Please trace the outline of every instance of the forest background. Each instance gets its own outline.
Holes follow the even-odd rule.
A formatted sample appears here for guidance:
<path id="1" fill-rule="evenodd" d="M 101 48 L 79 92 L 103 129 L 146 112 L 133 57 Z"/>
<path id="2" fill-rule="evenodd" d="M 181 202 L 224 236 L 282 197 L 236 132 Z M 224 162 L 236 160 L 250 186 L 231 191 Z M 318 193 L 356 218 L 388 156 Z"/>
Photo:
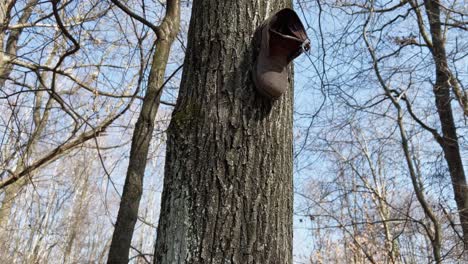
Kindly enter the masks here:
<path id="1" fill-rule="evenodd" d="M 294 124 L 294 263 L 426 263 L 436 261 L 456 263 L 463 259 L 468 235 L 460 219 L 468 216 L 468 195 L 466 191 L 468 91 L 466 87 L 468 70 L 467 4 L 461 0 L 447 1 L 297 0 L 293 4 L 304 23 L 312 44 L 312 51 L 295 60 Z M 63 1 L 9 0 L 0 4 L 0 88 L 0 254 L 6 263 L 103 263 L 107 258 L 126 174 L 133 132 L 147 87 L 156 36 L 151 28 L 130 16 L 111 1 Z M 138 219 L 133 236 L 130 257 L 132 263 L 152 262 L 163 184 L 166 131 L 177 98 L 192 2 L 181 0 L 181 24 L 169 57 L 162 94 L 149 149 Z M 124 2 L 133 12 L 158 25 L 164 17 L 167 1 L 132 0 Z M 440 17 L 432 17 L 429 3 L 437 3 Z M 436 55 L 442 46 L 445 53 L 445 61 Z M 439 35 L 433 27 L 434 23 L 440 26 Z M 445 84 L 447 89 L 435 89 Z"/>

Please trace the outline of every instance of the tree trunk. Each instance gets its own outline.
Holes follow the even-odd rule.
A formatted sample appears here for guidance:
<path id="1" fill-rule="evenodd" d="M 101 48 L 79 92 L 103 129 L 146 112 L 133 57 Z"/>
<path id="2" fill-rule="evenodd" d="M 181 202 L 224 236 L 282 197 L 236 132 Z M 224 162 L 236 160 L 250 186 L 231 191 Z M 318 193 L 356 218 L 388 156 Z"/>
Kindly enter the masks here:
<path id="1" fill-rule="evenodd" d="M 154 263 L 162 264 L 177 263 L 270 263 L 287 264 L 292 263 L 292 215 L 293 205 L 292 174 L 292 69 L 289 76 L 289 89 L 277 102 L 264 99 L 255 92 L 251 75 L 254 58 L 252 39 L 255 28 L 272 13 L 292 4 L 290 0 L 274 0 L 270 1 L 256 0 L 195 0 L 193 5 L 184 70 L 179 96 L 168 131 L 168 137 L 162 205 L 155 249 Z"/>
<path id="2" fill-rule="evenodd" d="M 440 12 L 440 4 L 438 0 L 426 0 L 425 5 L 428 18 L 430 25 L 430 30 L 432 38 L 432 45 L 431 50 L 436 68 L 436 82 L 433 89 L 435 96 L 436 105 L 440 120 L 442 129 L 443 137 L 441 144 L 451 177 L 452 185 L 462 227 L 465 249 L 468 249 L 468 188 L 462 161 L 456 128 L 452 111 L 450 91 L 452 75 L 450 71 L 447 59 L 443 34 L 441 29 Z"/>
<path id="3" fill-rule="evenodd" d="M 179 0 L 168 1 L 165 17 L 159 28 L 155 44 L 156 48 L 151 65 L 147 90 L 143 101 L 142 108 L 133 133 L 129 162 L 127 173 L 112 240 L 110 247 L 108 259 L 108 263 L 128 263 L 130 247 L 134 229 L 138 216 L 139 205 L 143 190 L 143 182 L 150 142 L 153 133 L 156 115 L 160 104 L 165 72 L 172 43 L 177 35 L 179 28 L 180 15 Z"/>
<path id="4" fill-rule="evenodd" d="M 0 24 L 1 22 L 0 28 L 0 89 L 3 89 L 6 81 L 10 75 L 13 69 L 13 64 L 8 62 L 9 59 L 5 58 L 5 54 L 8 57 L 15 57 L 17 54 L 18 48 L 17 44 L 23 29 L 22 27 L 10 31 L 4 49 L 4 39 L 7 31 L 11 16 L 10 12 L 17 1 L 4 1 L 8 3 L 0 4 Z M 25 24 L 29 19 L 35 6 L 36 6 L 39 0 L 29 0 L 26 4 L 22 13 L 17 23 L 18 25 Z"/>

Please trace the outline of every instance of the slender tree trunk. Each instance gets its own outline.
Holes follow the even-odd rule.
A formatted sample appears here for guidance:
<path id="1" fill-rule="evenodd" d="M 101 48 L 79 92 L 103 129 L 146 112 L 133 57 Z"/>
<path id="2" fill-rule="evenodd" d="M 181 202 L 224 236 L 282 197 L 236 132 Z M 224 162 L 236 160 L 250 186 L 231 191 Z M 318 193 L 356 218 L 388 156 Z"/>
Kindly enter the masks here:
<path id="1" fill-rule="evenodd" d="M 43 116 L 40 115 L 40 107 L 42 104 L 43 98 L 40 92 L 36 92 L 36 104 L 33 113 L 34 118 L 33 119 L 35 126 L 24 151 L 18 158 L 16 166 L 15 173 L 22 171 L 26 165 L 28 159 L 34 152 L 40 136 L 43 132 L 49 119 L 49 111 L 52 105 L 51 100 L 48 101 L 45 106 Z M 9 219 L 16 199 L 23 187 L 27 185 L 32 177 L 32 173 L 26 177 L 22 177 L 12 184 L 7 186 L 3 190 L 3 198 L 0 204 L 0 231 L 6 231 Z M 0 245 L 0 252 L 4 251 L 7 245 Z"/>
<path id="2" fill-rule="evenodd" d="M 135 225 L 138 217 L 138 211 L 143 189 L 143 182 L 150 142 L 154 128 L 155 119 L 159 106 L 166 67 L 169 56 L 171 46 L 179 30 L 180 13 L 179 0 L 167 1 L 166 15 L 160 27 L 155 44 L 156 50 L 153 56 L 149 77 L 147 90 L 143 102 L 141 111 L 134 130 L 132 141 L 128 168 L 120 205 L 109 253 L 108 259 L 108 263 L 128 263 L 130 247 Z"/>
<path id="3" fill-rule="evenodd" d="M 28 182 L 30 178 L 24 177 L 20 179 L 15 183 L 3 189 L 3 198 L 0 205 L 0 237 L 9 237 L 12 232 L 11 231 L 12 222 L 10 220 L 14 208 L 15 202 L 20 194 L 22 189 Z M 10 253 L 12 248 L 14 248 L 15 242 L 12 240 L 8 240 L 8 244 L 6 240 L 5 243 L 0 243 L 0 256 L 6 256 L 11 257 Z M 8 262 L 13 260 L 8 258 L 2 260 Z"/>
<path id="4" fill-rule="evenodd" d="M 35 126 L 30 136 L 23 153 L 19 154 L 14 173 L 16 174 L 22 171 L 27 165 L 28 159 L 34 154 L 39 138 L 44 131 L 48 122 L 50 115 L 49 109 L 50 111 L 53 101 L 49 98 L 44 107 L 43 105 L 44 98 L 42 92 L 35 92 L 35 106 L 33 109 L 33 121 Z M 28 177 L 22 177 L 18 179 L 13 183 L 3 188 L 4 194 L 3 198 L 0 204 L 0 231 L 7 226 L 8 219 L 10 215 L 16 198 L 24 186 L 27 185 L 32 177 L 33 173 L 29 173 Z M 41 108 L 44 108 L 43 112 L 41 117 Z M 0 244 L 0 249 L 3 247 Z"/>
<path id="5" fill-rule="evenodd" d="M 8 3 L 0 4 L 0 24 L 1 22 L 0 28 L 0 89 L 2 89 L 6 81 L 10 75 L 13 69 L 13 64 L 8 62 L 8 60 L 4 56 L 10 57 L 14 57 L 17 55 L 18 47 L 17 43 L 22 32 L 23 28 L 21 27 L 17 29 L 11 30 L 8 37 L 6 41 L 5 47 L 3 46 L 6 33 L 10 21 L 10 13 L 12 8 L 16 1 L 4 1 Z M 22 24 L 26 23 L 29 19 L 35 6 L 38 2 L 38 0 L 29 0 L 26 4 L 17 24 Z"/>
<path id="6" fill-rule="evenodd" d="M 17 43 L 22 32 L 22 28 L 11 30 L 7 39 L 6 34 L 10 20 L 10 13 L 17 1 L 4 1 L 0 5 L 0 89 L 2 89 L 6 81 L 12 72 L 13 66 L 5 56 L 16 56 L 17 50 L 18 48 Z M 17 183 L 7 187 L 4 191 L 4 196 L 0 206 L 0 228 L 5 227 L 13 205 L 14 200 L 21 189 L 27 182 L 27 178 L 22 178 Z M 22 14 L 17 24 L 28 22 L 34 7 L 38 1 L 36 0 L 30 0 L 26 5 Z M 44 123 L 39 122 L 40 127 L 35 129 L 27 148 L 25 156 L 30 155 L 36 143 L 36 139 L 43 130 L 44 128 Z M 38 126 L 37 117 L 35 116 L 40 115 L 40 110 L 34 108 L 34 122 Z M 24 165 L 24 160 L 27 157 L 20 157 L 17 167 L 22 168 Z M 35 94 L 39 97 L 42 93 L 38 92 Z M 42 97 L 37 100 L 42 103 Z M 45 124 L 47 121 L 48 113 L 45 119 Z M 0 249 L 4 246 L 3 244 Z"/>
<path id="7" fill-rule="evenodd" d="M 8 70 L 8 66 L 6 62 L 7 61 L 5 51 L 6 53 L 5 47 L 5 43 L 7 32 L 8 26 L 10 22 L 11 15 L 11 11 L 17 1 L 11 0 L 9 1 L 1 1 L 0 4 L 0 89 L 3 89 L 4 81 L 5 83 L 6 74 L 5 74 Z"/>
<path id="8" fill-rule="evenodd" d="M 179 97 L 168 131 L 168 138 L 162 206 L 155 249 L 154 263 L 160 264 L 179 263 L 249 263 L 292 264 L 292 135 L 292 80 L 286 94 L 274 102 L 264 99 L 255 92 L 251 75 L 254 58 L 252 40 L 254 29 L 273 12 L 291 5 L 291 0 L 274 0 L 270 1 L 256 0 L 194 0 L 188 39 L 188 45 Z"/>
<path id="9" fill-rule="evenodd" d="M 77 238 L 80 233 L 80 227 L 82 227 L 86 214 L 85 212 L 89 209 L 89 199 L 90 179 L 89 179 L 91 175 L 89 167 L 85 164 L 80 162 L 83 167 L 79 167 L 79 165 L 74 169 L 74 173 L 75 177 L 79 177 L 78 184 L 76 188 L 72 204 L 72 208 L 69 213 L 68 220 L 68 226 L 66 232 L 66 239 L 64 244 L 63 255 L 63 263 L 75 263 L 72 249 L 74 248 L 77 243 Z"/>
<path id="10" fill-rule="evenodd" d="M 438 0 L 426 0 L 425 3 L 426 10 L 430 25 L 430 30 L 432 38 L 432 46 L 431 50 L 436 68 L 436 82 L 433 90 L 435 95 L 436 105 L 442 128 L 443 138 L 441 143 L 447 164 L 450 172 L 455 199 L 459 211 L 459 215 L 463 233 L 463 237 L 465 249 L 468 249 L 468 187 L 463 166 L 455 123 L 452 111 L 450 94 L 452 78 L 447 59 L 445 47 L 445 43 L 441 27 L 440 14 L 440 4 Z"/>
<path id="11" fill-rule="evenodd" d="M 367 28 L 373 16 L 373 12 L 371 12 L 366 21 L 363 28 L 363 38 L 372 59 L 374 71 L 379 83 L 384 90 L 386 95 L 391 101 L 397 112 L 397 124 L 399 129 L 402 149 L 404 153 L 406 163 L 416 197 L 426 216 L 432 224 L 432 227 L 425 228 L 427 236 L 430 240 L 432 248 L 435 263 L 441 263 L 442 259 L 441 250 L 441 241 L 442 237 L 440 221 L 425 197 L 424 187 L 421 182 L 421 173 L 417 164 L 413 161 L 414 157 L 410 150 L 410 146 L 404 125 L 403 118 L 403 110 L 397 98 L 392 93 L 390 88 L 385 81 L 380 72 L 377 57 L 375 51 L 370 42 L 367 35 Z"/>

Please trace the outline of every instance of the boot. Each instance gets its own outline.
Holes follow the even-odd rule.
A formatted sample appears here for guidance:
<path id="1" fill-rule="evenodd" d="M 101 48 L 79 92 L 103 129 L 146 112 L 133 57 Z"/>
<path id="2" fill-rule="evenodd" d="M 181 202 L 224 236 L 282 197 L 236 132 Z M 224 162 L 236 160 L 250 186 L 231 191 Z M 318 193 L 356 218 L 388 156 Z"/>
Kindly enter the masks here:
<path id="1" fill-rule="evenodd" d="M 253 77 L 256 88 L 259 93 L 271 99 L 277 99 L 286 91 L 288 83 L 288 76 L 287 67 L 289 63 L 303 52 L 310 50 L 310 44 L 305 29 L 298 16 L 292 9 L 286 8 L 277 12 L 266 20 L 256 29 L 254 37 L 254 44 L 257 50 L 258 55 L 253 68 Z"/>

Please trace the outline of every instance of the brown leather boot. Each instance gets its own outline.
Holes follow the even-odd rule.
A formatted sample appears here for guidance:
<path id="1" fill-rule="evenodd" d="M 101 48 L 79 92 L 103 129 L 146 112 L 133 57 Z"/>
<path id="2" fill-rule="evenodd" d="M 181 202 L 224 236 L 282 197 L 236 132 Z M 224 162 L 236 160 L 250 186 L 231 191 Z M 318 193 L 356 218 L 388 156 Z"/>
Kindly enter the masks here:
<path id="1" fill-rule="evenodd" d="M 287 67 L 289 63 L 303 52 L 310 50 L 310 44 L 305 29 L 298 16 L 292 9 L 286 8 L 277 12 L 266 20 L 256 29 L 254 39 L 258 55 L 253 68 L 253 77 L 256 88 L 263 95 L 271 99 L 276 99 L 282 95 L 286 90 L 288 84 Z"/>

